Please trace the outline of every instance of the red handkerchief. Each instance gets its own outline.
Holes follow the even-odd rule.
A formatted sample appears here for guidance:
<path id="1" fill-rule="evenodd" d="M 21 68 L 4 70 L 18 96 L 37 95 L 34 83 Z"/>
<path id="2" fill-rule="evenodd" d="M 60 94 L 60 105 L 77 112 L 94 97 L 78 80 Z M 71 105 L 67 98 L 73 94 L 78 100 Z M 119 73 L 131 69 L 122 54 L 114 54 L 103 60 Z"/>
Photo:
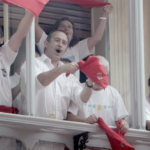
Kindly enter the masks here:
<path id="1" fill-rule="evenodd" d="M 108 81 L 108 77 L 107 74 L 104 69 L 103 65 L 100 65 L 100 61 L 99 58 L 91 56 L 90 55 L 87 61 L 80 60 L 82 61 L 78 62 L 79 68 L 84 74 L 94 82 L 99 85 L 103 87 L 104 89 L 109 85 Z M 69 73 L 67 73 L 66 76 L 69 76 Z"/>
<path id="2" fill-rule="evenodd" d="M 98 123 L 100 128 L 105 131 L 106 134 L 108 138 L 111 145 L 112 150 L 134 150 L 134 149 L 130 144 L 125 141 L 123 137 L 124 137 L 124 135 L 120 135 L 121 134 L 120 131 L 120 124 L 122 123 L 118 123 L 117 130 L 117 131 L 119 134 L 119 135 L 113 131 L 113 130 L 106 125 L 102 118 L 99 117 Z"/>
<path id="3" fill-rule="evenodd" d="M 41 12 L 42 11 L 44 7 L 47 3 L 49 0 L 2 0 L 3 3 L 10 4 L 25 8 L 26 9 L 32 13 L 35 17 L 38 17 Z"/>
<path id="4" fill-rule="evenodd" d="M 9 107 L 1 105 L 0 108 L 0 112 L 9 113 L 18 114 L 19 112 L 19 111 L 17 108 L 13 107 Z"/>
<path id="5" fill-rule="evenodd" d="M 109 4 L 110 4 L 110 3 L 102 1 L 92 0 L 49 0 L 52 1 L 63 2 L 77 4 L 83 7 L 84 8 L 100 7 L 101 7 Z"/>
<path id="6" fill-rule="evenodd" d="M 87 61 L 83 61 L 83 60 L 78 63 L 79 65 L 80 70 L 89 78 L 94 82 L 99 85 L 103 87 L 105 89 L 108 85 L 108 78 L 107 74 L 104 69 L 103 65 L 100 65 L 100 61 L 99 58 L 91 56 L 90 55 Z"/>

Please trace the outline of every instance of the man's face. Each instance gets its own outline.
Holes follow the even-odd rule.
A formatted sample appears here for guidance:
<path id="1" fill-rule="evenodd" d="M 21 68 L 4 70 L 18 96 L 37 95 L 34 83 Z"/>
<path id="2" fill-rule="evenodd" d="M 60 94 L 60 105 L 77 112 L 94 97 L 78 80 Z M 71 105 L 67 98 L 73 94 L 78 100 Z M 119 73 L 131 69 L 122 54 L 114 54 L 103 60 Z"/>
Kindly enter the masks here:
<path id="1" fill-rule="evenodd" d="M 73 37 L 73 25 L 71 24 L 72 23 L 66 20 L 63 21 L 61 21 L 60 26 L 59 24 L 58 30 L 62 30 L 66 32 L 67 36 L 69 37 L 69 41 L 71 41 Z"/>
<path id="2" fill-rule="evenodd" d="M 52 61 L 59 61 L 60 59 L 64 54 L 67 50 L 68 44 L 68 39 L 66 34 L 60 31 L 57 31 L 53 33 L 49 43 L 47 40 L 45 43 L 46 50 L 46 54 L 47 54 L 49 58 L 51 58 Z"/>

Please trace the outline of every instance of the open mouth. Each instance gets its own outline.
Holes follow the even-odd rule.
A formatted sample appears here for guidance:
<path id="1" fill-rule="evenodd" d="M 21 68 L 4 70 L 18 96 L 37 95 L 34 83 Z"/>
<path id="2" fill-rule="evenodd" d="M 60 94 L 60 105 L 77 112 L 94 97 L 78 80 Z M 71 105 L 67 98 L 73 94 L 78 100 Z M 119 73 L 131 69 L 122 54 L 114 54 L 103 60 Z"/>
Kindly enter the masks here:
<path id="1" fill-rule="evenodd" d="M 56 51 L 57 53 L 61 53 L 63 51 L 60 49 L 56 49 Z"/>

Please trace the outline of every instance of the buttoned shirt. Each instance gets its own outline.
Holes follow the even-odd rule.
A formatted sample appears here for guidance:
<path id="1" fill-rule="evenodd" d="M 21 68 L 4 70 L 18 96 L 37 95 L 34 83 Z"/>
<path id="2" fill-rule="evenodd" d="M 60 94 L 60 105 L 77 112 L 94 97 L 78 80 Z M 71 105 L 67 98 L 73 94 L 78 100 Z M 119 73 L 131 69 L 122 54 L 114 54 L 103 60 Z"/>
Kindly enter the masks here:
<path id="1" fill-rule="evenodd" d="M 4 105 L 10 107 L 12 106 L 12 97 L 10 81 L 9 75 L 10 69 L 10 67 L 14 60 L 17 54 L 17 53 L 12 50 L 9 46 L 8 42 L 6 42 L 0 49 L 0 105 Z"/>
<path id="2" fill-rule="evenodd" d="M 52 82 L 47 86 L 43 86 L 39 81 L 37 77 L 38 77 L 38 75 L 44 72 L 50 71 L 50 70 L 54 69 L 54 67 L 51 62 L 51 59 L 49 58 L 44 54 L 42 54 L 42 56 L 35 59 L 35 72 L 36 78 L 35 76 L 36 84 L 36 90 L 37 116 L 41 117 L 52 118 L 61 119 L 65 119 L 67 115 L 67 111 L 71 100 L 78 105 L 82 105 L 84 104 L 81 99 L 80 96 L 81 93 L 83 89 L 82 85 L 79 82 L 75 77 L 74 75 L 70 75 L 69 77 L 66 77 L 66 73 L 64 73 L 60 75 Z M 21 67 L 21 91 L 25 98 L 26 93 L 23 93 L 25 87 L 22 86 L 23 84 L 23 80 L 25 83 L 25 64 Z M 65 65 L 61 62 L 59 62 L 58 66 Z M 26 105 L 25 103 L 24 107 Z"/>
<path id="3" fill-rule="evenodd" d="M 91 52 L 89 51 L 88 44 L 88 39 L 89 38 L 85 39 L 79 42 L 75 45 L 72 47 L 68 47 L 66 53 L 64 54 L 62 60 L 63 58 L 64 62 L 75 62 L 77 63 L 88 56 L 95 53 L 95 46 L 91 51 Z M 42 54 L 44 53 L 44 47 L 45 49 L 44 42 L 46 40 L 47 36 L 45 32 L 44 31 L 40 40 L 38 44 L 37 42 L 37 45 L 39 49 Z M 79 80 L 79 71 L 80 70 L 76 71 L 74 75 L 75 75 L 78 80 Z"/>

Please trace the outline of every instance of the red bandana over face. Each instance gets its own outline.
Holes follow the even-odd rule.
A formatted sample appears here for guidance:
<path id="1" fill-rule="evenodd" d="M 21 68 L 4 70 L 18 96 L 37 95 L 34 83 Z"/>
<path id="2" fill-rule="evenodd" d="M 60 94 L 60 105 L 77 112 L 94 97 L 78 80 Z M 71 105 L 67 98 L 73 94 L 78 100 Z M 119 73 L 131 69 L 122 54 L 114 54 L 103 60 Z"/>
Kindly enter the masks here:
<path id="1" fill-rule="evenodd" d="M 18 114 L 19 112 L 19 110 L 17 108 L 13 107 L 9 107 L 1 105 L 0 106 L 0 112 L 9 113 Z"/>
<path id="2" fill-rule="evenodd" d="M 106 125 L 102 118 L 99 117 L 98 123 L 100 128 L 105 131 L 106 134 L 108 138 L 111 145 L 112 150 L 134 150 L 134 148 L 128 143 L 124 140 L 124 134 L 121 134 L 120 132 L 120 128 L 121 120 L 118 121 L 117 129 L 117 133 L 115 132 L 110 128 Z"/>
<path id="3" fill-rule="evenodd" d="M 26 9 L 32 13 L 35 17 L 38 17 L 41 12 L 42 11 L 44 7 L 47 3 L 49 0 L 1 0 L 3 3 L 10 4 L 25 8 Z"/>
<path id="4" fill-rule="evenodd" d="M 111 3 L 101 1 L 93 0 L 49 0 L 52 1 L 63 2 L 77 4 L 83 7 L 84 8 L 100 7 L 110 4 Z"/>
<path id="5" fill-rule="evenodd" d="M 93 56 L 89 56 L 88 60 L 86 61 L 80 60 L 82 61 L 78 62 L 79 68 L 83 73 L 95 83 L 101 86 L 105 89 L 108 85 L 108 78 L 107 74 L 104 69 L 103 65 L 100 64 L 100 62 L 99 58 Z M 70 75 L 67 72 L 66 76 Z"/>

